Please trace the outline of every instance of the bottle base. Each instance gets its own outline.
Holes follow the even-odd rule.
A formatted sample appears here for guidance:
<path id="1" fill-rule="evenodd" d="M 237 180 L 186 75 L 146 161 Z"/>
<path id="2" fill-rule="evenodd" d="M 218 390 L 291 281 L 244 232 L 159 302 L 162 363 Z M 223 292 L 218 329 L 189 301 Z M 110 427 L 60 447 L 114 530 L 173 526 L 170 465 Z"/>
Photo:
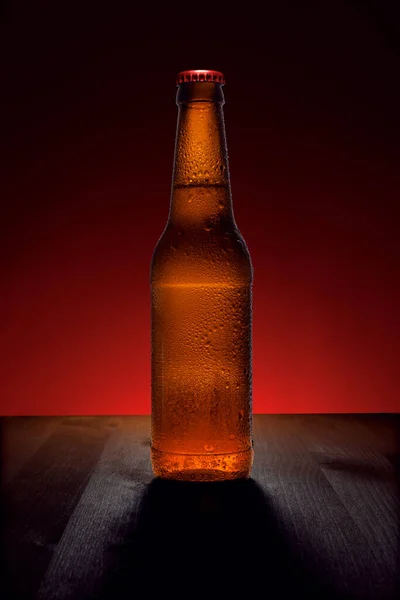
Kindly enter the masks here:
<path id="1" fill-rule="evenodd" d="M 244 478 L 249 478 L 253 462 L 254 451 L 251 449 L 245 451 L 234 453 L 198 455 L 200 454 L 179 454 L 160 451 L 152 447 L 151 450 L 151 462 L 154 475 L 163 479 L 186 481 L 220 481 Z"/>

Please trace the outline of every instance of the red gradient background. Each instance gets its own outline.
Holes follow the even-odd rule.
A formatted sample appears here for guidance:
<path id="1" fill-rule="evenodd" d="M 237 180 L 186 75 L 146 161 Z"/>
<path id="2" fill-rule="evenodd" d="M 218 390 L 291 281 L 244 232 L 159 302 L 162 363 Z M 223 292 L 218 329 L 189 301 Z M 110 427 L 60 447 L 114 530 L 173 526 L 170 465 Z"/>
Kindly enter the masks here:
<path id="1" fill-rule="evenodd" d="M 197 7 L 128 7 L 114 2 L 104 11 L 95 3 L 38 3 L 21 8 L 16 2 L 5 3 L 2 16 L 1 69 L 4 126 L 1 147 L 1 238 L 2 242 L 1 315 L 1 414 L 138 414 L 150 412 L 150 317 L 149 272 L 152 251 L 167 221 L 177 112 L 175 104 L 175 75 L 186 68 L 212 68 L 225 72 L 225 111 L 235 217 L 252 255 L 254 269 L 253 392 L 255 413 L 396 412 L 400 409 L 397 355 L 399 246 L 395 210 L 399 195 L 398 160 L 399 55 L 393 15 L 377 3 L 353 4 L 339 0 L 305 8 L 294 2 L 278 2 L 262 15 L 216 5 L 209 16 Z"/>

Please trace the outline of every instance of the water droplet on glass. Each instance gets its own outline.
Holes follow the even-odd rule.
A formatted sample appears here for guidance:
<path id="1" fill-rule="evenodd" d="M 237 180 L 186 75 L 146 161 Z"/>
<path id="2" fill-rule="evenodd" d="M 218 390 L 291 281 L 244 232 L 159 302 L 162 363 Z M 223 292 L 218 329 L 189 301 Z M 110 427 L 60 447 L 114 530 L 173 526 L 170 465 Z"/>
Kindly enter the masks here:
<path id="1" fill-rule="evenodd" d="M 235 439 L 235 435 L 234 434 L 230 434 L 229 437 L 230 440 L 234 440 Z"/>
<path id="2" fill-rule="evenodd" d="M 207 222 L 204 228 L 207 232 L 211 231 L 213 224 L 209 222 Z"/>
<path id="3" fill-rule="evenodd" d="M 204 445 L 204 450 L 207 452 L 212 452 L 214 449 L 213 445 L 209 445 L 208 444 Z"/>

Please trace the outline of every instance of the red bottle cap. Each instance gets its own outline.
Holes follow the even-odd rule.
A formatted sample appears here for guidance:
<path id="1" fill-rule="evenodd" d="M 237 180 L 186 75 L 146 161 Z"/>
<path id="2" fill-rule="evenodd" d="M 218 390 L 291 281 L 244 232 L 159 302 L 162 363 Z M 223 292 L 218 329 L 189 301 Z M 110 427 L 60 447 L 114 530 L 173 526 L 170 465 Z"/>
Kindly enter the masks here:
<path id="1" fill-rule="evenodd" d="M 218 71 L 210 70 L 187 70 L 179 73 L 176 80 L 177 84 L 188 82 L 197 82 L 199 81 L 204 82 L 212 82 L 219 83 L 223 85 L 225 84 L 225 79 L 223 73 Z"/>

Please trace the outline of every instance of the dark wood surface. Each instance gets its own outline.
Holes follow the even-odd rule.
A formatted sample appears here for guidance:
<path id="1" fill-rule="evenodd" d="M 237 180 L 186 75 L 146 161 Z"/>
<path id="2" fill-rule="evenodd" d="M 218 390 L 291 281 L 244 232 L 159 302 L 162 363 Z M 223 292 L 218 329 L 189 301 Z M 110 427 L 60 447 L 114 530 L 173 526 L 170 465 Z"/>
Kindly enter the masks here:
<path id="1" fill-rule="evenodd" d="M 165 482 L 153 478 L 149 458 L 150 417 L 3 418 L 1 425 L 2 455 L 2 598 L 13 600 L 164 598 L 248 598 L 253 594 L 267 598 L 345 598 L 392 599 L 400 597 L 399 518 L 399 415 L 256 415 L 254 419 L 255 461 L 251 480 L 221 483 L 193 483 Z"/>

